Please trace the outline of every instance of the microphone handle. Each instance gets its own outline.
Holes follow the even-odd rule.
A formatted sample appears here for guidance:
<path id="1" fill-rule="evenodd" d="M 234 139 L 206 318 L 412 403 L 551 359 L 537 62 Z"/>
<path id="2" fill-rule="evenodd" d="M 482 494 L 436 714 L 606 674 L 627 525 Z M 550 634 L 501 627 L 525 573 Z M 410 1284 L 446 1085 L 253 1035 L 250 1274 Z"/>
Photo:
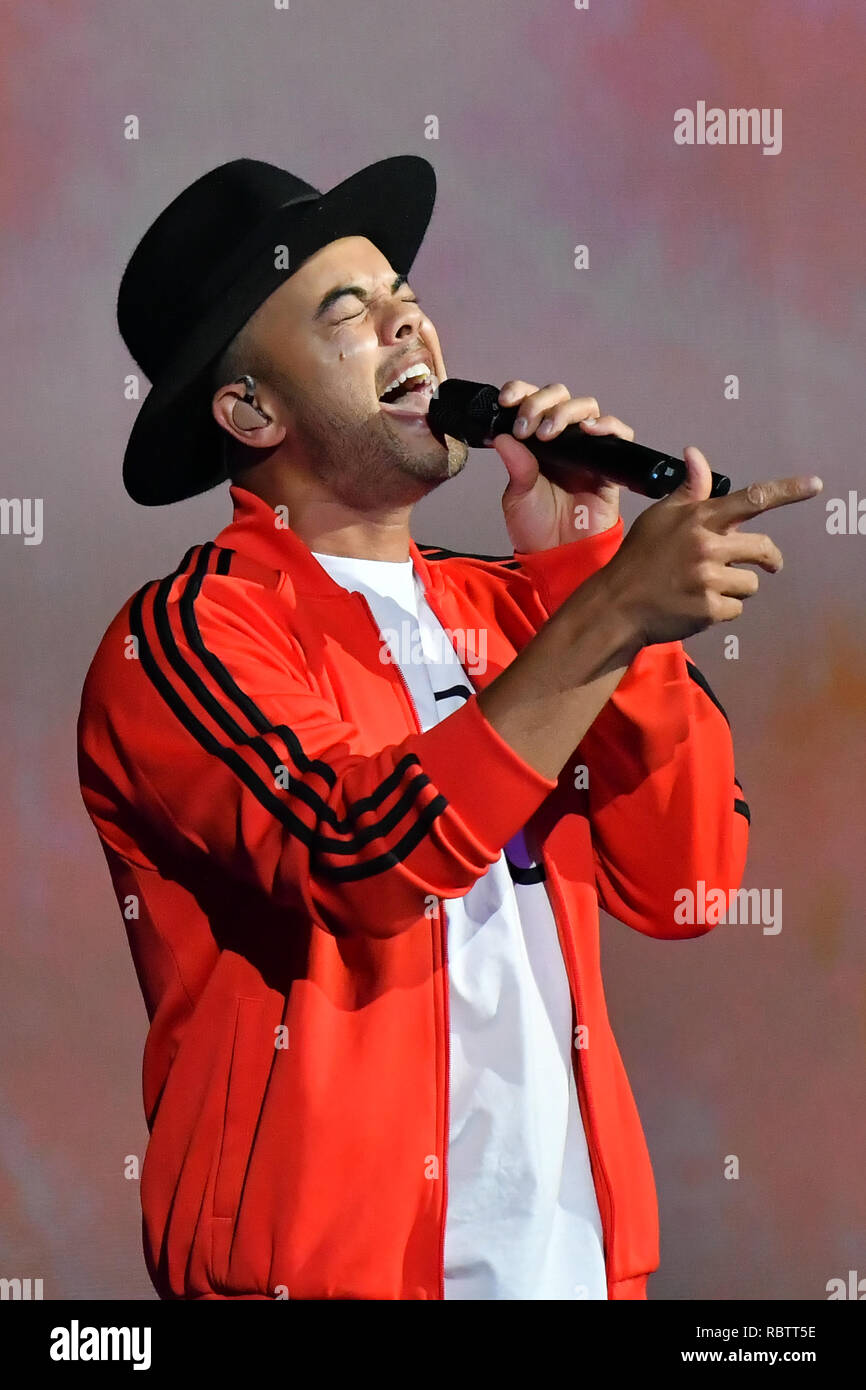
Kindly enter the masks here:
<path id="1" fill-rule="evenodd" d="M 535 434 L 520 440 L 537 458 L 541 472 L 548 476 L 568 471 L 570 465 L 582 466 L 597 472 L 609 480 L 645 497 L 658 499 L 675 490 L 686 476 L 686 466 L 683 460 L 646 446 L 611 435 L 588 435 L 576 423 L 565 427 L 552 441 L 541 440 Z M 486 436 L 481 446 L 489 446 L 496 435 L 512 432 L 519 407 L 504 407 L 492 401 L 490 418 L 485 417 Z M 726 495 L 730 490 L 731 479 L 713 471 L 711 497 Z"/>

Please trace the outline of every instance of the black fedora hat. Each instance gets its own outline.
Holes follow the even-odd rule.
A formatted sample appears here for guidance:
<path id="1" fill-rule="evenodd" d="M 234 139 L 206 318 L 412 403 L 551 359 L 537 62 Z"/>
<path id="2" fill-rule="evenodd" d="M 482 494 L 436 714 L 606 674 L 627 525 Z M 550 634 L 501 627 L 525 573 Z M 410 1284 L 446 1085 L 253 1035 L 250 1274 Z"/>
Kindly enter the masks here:
<path id="1" fill-rule="evenodd" d="M 152 385 L 132 427 L 123 462 L 123 481 L 130 496 L 141 505 L 161 505 L 200 494 L 226 479 L 221 430 L 211 414 L 210 371 L 224 349 L 260 305 L 316 250 L 343 236 L 366 236 L 381 250 L 398 274 L 408 274 L 432 214 L 437 187 L 433 167 L 418 155 L 385 158 L 358 171 L 325 193 L 277 166 L 249 158 L 238 159 L 209 171 L 178 195 L 146 231 L 126 266 L 118 292 L 117 321 L 124 343 Z"/>

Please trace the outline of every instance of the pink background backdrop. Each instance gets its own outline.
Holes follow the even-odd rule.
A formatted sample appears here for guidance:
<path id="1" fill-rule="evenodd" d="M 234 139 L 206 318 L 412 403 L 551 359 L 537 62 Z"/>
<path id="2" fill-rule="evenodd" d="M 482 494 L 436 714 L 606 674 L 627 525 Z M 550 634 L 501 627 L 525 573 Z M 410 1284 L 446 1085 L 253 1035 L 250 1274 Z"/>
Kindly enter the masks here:
<path id="1" fill-rule="evenodd" d="M 676 453 L 693 441 L 740 487 L 752 479 L 818 470 L 824 497 L 764 520 L 787 559 L 736 625 L 708 631 L 687 644 L 728 711 L 753 824 L 745 886 L 783 889 L 783 931 L 765 936 L 758 925 L 721 926 L 706 940 L 659 944 L 605 919 L 603 952 L 610 1012 L 648 1136 L 661 1201 L 662 1267 L 649 1284 L 652 1299 L 825 1299 L 828 1278 L 866 1275 L 864 833 L 866 827 L 864 537 L 827 535 L 824 502 L 862 487 L 866 9 L 855 0 L 610 0 L 577 12 L 567 0 L 301 3 L 286 12 L 223 0 L 68 0 L 36 6 L 19 3 L 2 20 L 3 496 L 44 498 L 44 541 L 0 535 L 3 738 L 0 1275 L 44 1278 L 46 1297 L 154 1298 L 140 1252 L 138 1183 L 123 1178 L 124 1155 L 145 1152 L 139 1076 L 146 1017 L 102 854 L 78 795 L 74 732 L 82 677 L 105 626 L 127 596 L 222 527 L 231 511 L 226 489 L 162 511 L 137 508 L 122 490 L 119 462 L 137 406 L 123 399 L 123 376 L 134 368 L 114 324 L 116 285 L 135 242 L 165 203 L 209 167 L 245 154 L 285 165 L 323 189 L 385 154 L 420 152 L 436 167 L 440 199 L 411 280 L 439 331 L 450 375 L 563 382 L 634 425 L 638 438 Z M 498 552 L 509 548 L 498 502 L 506 475 L 493 451 L 474 451 L 463 474 L 417 508 L 412 534 L 449 547 Z M 783 109 L 783 151 L 674 144 L 674 110 L 698 102 Z M 589 245 L 590 269 L 573 270 L 572 247 Z M 723 399 L 725 374 L 740 376 L 740 400 Z M 740 1156 L 740 1180 L 723 1179 L 726 1154 Z M 122 138 L 128 113 L 142 122 L 137 143 Z M 723 658 L 728 633 L 740 635 L 740 660 Z M 439 140 L 424 137 L 429 114 L 440 118 Z M 629 522 L 643 504 L 626 499 Z"/>

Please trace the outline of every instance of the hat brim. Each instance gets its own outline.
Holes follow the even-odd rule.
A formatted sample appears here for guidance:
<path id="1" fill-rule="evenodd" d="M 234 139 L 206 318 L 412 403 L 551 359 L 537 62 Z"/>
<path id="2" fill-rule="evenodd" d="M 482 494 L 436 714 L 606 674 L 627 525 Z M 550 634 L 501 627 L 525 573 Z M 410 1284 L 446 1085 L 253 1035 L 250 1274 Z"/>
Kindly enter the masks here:
<path id="1" fill-rule="evenodd" d="M 396 273 L 408 274 L 425 234 L 435 203 L 436 181 L 432 165 L 418 155 L 388 157 L 358 171 L 314 201 L 277 210 L 255 232 L 256 251 L 244 256 L 244 269 L 196 326 L 195 332 L 153 384 L 133 424 L 123 459 L 123 481 L 129 495 L 140 505 L 153 506 L 179 501 L 205 492 L 227 478 L 223 457 L 224 432 L 210 414 L 210 369 L 230 341 L 261 304 L 317 250 L 337 238 L 355 235 L 368 237 L 388 259 Z M 274 246 L 285 243 L 290 248 L 290 267 L 275 268 Z"/>

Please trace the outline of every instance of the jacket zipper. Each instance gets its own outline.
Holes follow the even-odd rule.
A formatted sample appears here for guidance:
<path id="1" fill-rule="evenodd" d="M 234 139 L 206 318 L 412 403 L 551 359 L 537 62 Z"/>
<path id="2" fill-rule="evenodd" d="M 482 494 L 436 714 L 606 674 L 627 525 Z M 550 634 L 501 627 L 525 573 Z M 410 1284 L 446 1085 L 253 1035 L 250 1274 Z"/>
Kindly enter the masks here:
<path id="1" fill-rule="evenodd" d="M 447 916 L 442 899 L 437 897 L 437 912 L 440 928 L 440 951 L 442 966 L 442 991 L 444 1007 L 444 1029 L 443 1033 L 445 1048 L 443 1146 L 442 1159 L 442 1197 L 438 1256 L 439 1268 L 439 1298 L 444 1301 L 445 1293 L 444 1253 L 448 1189 L 447 1161 L 450 1126 L 450 1018 L 448 986 Z M 408 684 L 398 662 L 393 660 L 392 664 L 398 676 L 418 732 L 423 732 L 421 722 Z M 352 591 L 362 605 L 381 640 L 381 629 L 365 596 L 357 591 Z"/>
<path id="2" fill-rule="evenodd" d="M 608 1285 L 616 1281 L 612 1277 L 614 1212 L 611 1186 L 597 1139 L 597 1120 L 588 1073 L 581 1060 L 581 1049 L 576 1049 L 572 1039 L 572 1051 L 577 1051 L 577 1082 L 584 1095 L 589 1123 L 586 1127 L 588 1144 L 592 1159 L 602 1181 L 605 1201 L 600 1207 L 605 1244 L 606 1272 Z M 554 899 L 554 916 L 563 957 L 573 993 L 578 1025 L 583 1021 L 583 999 L 580 988 L 577 964 L 572 954 L 571 944 L 560 929 L 559 915 L 565 920 L 566 914 L 555 875 L 551 874 L 545 851 L 541 848 L 540 853 L 545 869 L 548 891 Z"/>

